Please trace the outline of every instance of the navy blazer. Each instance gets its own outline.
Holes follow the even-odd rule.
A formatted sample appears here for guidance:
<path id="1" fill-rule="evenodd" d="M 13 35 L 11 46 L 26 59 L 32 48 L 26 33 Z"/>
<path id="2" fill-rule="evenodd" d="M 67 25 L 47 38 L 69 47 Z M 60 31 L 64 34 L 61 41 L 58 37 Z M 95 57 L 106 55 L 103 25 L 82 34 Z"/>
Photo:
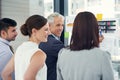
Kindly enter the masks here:
<path id="1" fill-rule="evenodd" d="M 57 80 L 57 79 L 56 76 L 57 78 L 56 70 L 56 66 L 58 57 L 58 53 L 60 49 L 64 47 L 64 44 L 62 43 L 63 42 L 56 39 L 55 38 L 54 36 L 50 35 L 48 36 L 48 40 L 49 41 L 40 43 L 39 48 L 41 49 L 46 53 L 47 57 L 46 61 L 47 69 L 47 80 Z"/>

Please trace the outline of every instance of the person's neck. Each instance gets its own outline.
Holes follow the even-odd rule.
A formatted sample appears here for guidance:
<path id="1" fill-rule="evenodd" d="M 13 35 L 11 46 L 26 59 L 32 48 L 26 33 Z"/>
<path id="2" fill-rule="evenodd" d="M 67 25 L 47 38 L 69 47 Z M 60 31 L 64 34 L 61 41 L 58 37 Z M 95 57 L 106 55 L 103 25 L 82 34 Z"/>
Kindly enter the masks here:
<path id="1" fill-rule="evenodd" d="M 38 44 L 41 43 L 36 40 L 32 38 L 29 38 L 29 42 L 30 41 L 34 43 Z"/>
<path id="2" fill-rule="evenodd" d="M 4 37 L 0 37 L 2 39 L 6 41 L 10 42 L 12 42 Z"/>

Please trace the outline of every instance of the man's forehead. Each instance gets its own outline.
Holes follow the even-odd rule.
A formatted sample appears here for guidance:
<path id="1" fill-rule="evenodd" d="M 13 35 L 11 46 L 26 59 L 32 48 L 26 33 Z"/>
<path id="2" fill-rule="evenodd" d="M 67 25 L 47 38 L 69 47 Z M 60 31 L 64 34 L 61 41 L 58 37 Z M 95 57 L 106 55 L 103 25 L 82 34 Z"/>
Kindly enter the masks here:
<path id="1" fill-rule="evenodd" d="M 17 29 L 17 27 L 13 26 L 9 26 L 8 30 L 9 29 Z"/>

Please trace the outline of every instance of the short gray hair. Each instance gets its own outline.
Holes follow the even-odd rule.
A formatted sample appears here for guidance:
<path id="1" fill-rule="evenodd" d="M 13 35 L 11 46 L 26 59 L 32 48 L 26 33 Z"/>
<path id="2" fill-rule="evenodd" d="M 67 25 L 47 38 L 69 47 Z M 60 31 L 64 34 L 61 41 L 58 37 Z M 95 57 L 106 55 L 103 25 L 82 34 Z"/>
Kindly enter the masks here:
<path id="1" fill-rule="evenodd" d="M 64 18 L 65 17 L 57 12 L 55 12 L 51 14 L 47 17 L 48 23 L 53 23 L 54 21 L 54 17 L 61 17 L 63 20 Z"/>

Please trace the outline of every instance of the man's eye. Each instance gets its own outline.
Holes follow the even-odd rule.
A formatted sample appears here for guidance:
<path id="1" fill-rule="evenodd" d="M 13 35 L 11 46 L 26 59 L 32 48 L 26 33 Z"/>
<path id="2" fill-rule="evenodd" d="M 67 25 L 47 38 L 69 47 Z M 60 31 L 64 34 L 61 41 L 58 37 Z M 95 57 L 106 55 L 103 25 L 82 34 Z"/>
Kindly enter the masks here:
<path id="1" fill-rule="evenodd" d="M 60 24 L 55 25 L 58 26 L 60 26 Z"/>

